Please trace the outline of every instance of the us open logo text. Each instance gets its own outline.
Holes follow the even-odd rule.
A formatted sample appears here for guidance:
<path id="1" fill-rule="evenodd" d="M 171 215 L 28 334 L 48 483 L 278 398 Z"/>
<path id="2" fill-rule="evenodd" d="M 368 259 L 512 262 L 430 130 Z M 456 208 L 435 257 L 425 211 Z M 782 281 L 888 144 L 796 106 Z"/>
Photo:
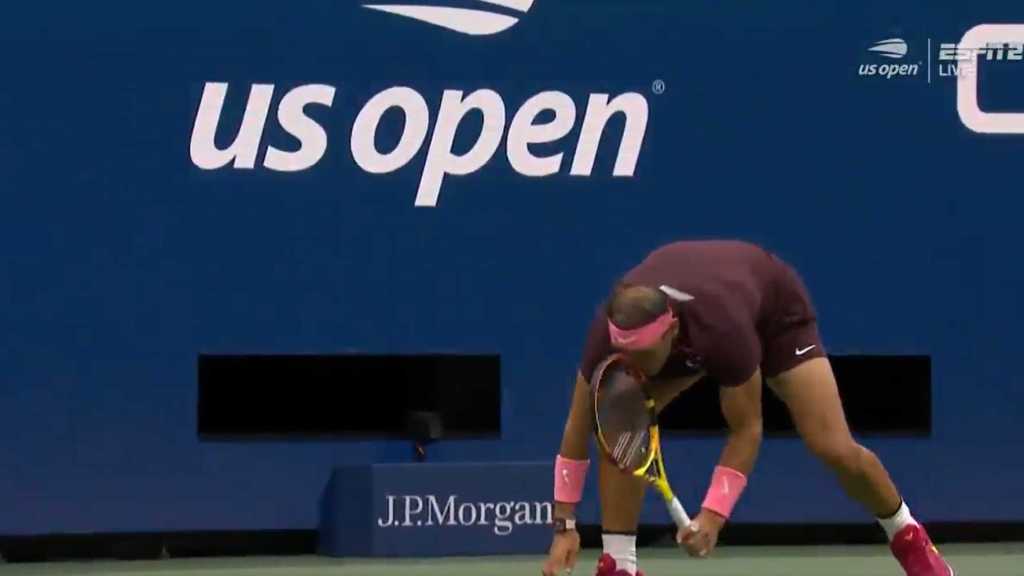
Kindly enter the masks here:
<path id="1" fill-rule="evenodd" d="M 562 173 L 567 163 L 569 176 L 588 177 L 593 175 L 599 147 L 610 121 L 621 115 L 625 124 L 618 143 L 612 176 L 633 177 L 647 130 L 649 110 L 646 97 L 633 91 L 620 94 L 592 93 L 578 103 L 564 91 L 542 90 L 511 109 L 500 93 L 483 87 L 469 92 L 459 89 L 442 90 L 438 106 L 432 111 L 425 96 L 410 86 L 393 86 L 374 95 L 357 111 L 340 111 L 351 128 L 347 151 L 358 168 L 370 175 L 388 174 L 406 168 L 425 149 L 425 158 L 416 164 L 420 174 L 414 205 L 436 207 L 446 177 L 472 175 L 493 161 L 500 146 L 504 143 L 506 162 L 518 174 L 536 179 Z M 204 171 L 229 167 L 239 170 L 256 170 L 261 150 L 265 151 L 260 166 L 275 172 L 298 172 L 314 168 L 330 150 L 330 136 L 322 125 L 308 115 L 307 108 L 332 108 L 338 89 L 331 85 L 312 84 L 289 88 L 277 104 L 276 121 L 281 128 L 300 145 L 286 149 L 281 142 L 266 143 L 264 133 L 277 87 L 272 84 L 251 84 L 240 126 L 221 126 L 221 118 L 230 92 L 228 83 L 208 82 L 204 86 L 190 140 L 191 163 Z M 386 114 L 398 114 L 405 122 L 398 143 L 389 150 L 380 150 L 376 143 L 378 129 Z M 474 142 L 466 152 L 455 152 L 454 144 L 468 116 L 475 114 L 483 116 L 483 126 Z M 557 152 L 535 152 L 530 146 L 561 143 Z M 580 123 L 581 127 L 576 142 L 561 142 Z"/>
<path id="2" fill-rule="evenodd" d="M 909 51 L 907 42 L 900 38 L 890 38 L 875 43 L 866 50 L 882 62 L 862 63 L 858 69 L 858 74 L 863 77 L 879 77 L 889 80 L 900 77 L 913 77 L 919 74 L 921 67 L 921 63 L 908 63 L 900 61 L 906 57 Z"/>

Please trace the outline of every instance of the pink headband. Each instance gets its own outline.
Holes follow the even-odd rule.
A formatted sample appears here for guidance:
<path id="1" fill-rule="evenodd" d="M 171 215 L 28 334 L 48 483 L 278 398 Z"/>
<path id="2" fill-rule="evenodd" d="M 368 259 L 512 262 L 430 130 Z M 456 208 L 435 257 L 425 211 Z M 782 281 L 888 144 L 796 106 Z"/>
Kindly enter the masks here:
<path id="1" fill-rule="evenodd" d="M 608 321 L 609 333 L 612 345 L 618 348 L 626 350 L 635 350 L 649 347 L 658 341 L 670 327 L 675 317 L 670 307 L 665 313 L 646 325 L 627 330 L 619 328 L 610 320 Z"/>

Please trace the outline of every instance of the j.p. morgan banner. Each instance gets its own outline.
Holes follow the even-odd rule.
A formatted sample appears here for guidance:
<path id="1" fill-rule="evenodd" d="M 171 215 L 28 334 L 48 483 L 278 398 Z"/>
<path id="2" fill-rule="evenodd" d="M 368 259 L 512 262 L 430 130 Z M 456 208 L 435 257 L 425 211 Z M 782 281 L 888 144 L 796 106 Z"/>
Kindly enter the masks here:
<path id="1" fill-rule="evenodd" d="M 321 552 L 332 556 L 428 556 L 533 553 L 543 549 L 550 537 L 552 463 L 439 464 L 401 464 L 338 468 L 333 473 L 321 502 L 320 541 Z"/>

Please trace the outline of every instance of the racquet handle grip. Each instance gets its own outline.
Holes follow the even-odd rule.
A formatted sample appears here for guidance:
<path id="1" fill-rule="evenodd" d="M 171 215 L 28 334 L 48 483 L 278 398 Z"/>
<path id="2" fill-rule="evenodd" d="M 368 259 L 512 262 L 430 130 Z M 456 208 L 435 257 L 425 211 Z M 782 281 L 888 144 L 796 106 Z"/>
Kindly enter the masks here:
<path id="1" fill-rule="evenodd" d="M 668 503 L 668 509 L 677 527 L 681 529 L 685 529 L 689 527 L 691 523 L 691 519 L 687 514 L 677 497 L 673 497 Z"/>

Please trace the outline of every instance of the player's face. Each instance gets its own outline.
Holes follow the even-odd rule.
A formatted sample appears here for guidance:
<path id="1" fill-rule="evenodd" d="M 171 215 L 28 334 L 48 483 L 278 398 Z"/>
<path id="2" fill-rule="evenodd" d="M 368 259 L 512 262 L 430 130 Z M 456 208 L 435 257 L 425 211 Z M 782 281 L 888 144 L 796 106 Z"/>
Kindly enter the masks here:
<path id="1" fill-rule="evenodd" d="M 645 349 L 632 351 L 629 355 L 635 364 L 648 375 L 658 374 L 663 367 L 672 351 L 672 346 L 679 329 L 678 319 L 677 319 L 655 345 Z"/>

